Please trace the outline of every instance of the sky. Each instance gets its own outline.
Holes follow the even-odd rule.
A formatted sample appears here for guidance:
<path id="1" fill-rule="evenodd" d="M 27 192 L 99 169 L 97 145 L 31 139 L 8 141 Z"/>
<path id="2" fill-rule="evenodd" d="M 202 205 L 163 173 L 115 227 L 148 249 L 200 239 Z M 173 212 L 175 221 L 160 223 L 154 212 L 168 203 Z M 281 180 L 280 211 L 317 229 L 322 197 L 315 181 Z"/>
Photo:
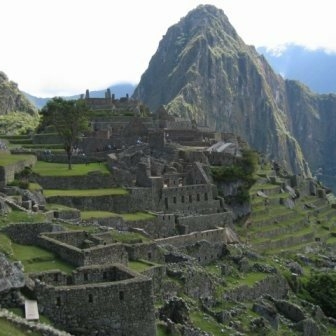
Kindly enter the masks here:
<path id="1" fill-rule="evenodd" d="M 287 44 L 297 44 L 310 49 L 322 48 L 330 52 L 336 52 L 335 0 L 210 0 L 206 1 L 192 0 L 31 0 L 1 0 L 0 5 L 1 14 L 0 25 L 0 68 L 10 79 L 18 84 L 19 89 L 38 97 L 51 97 L 84 93 L 86 89 L 99 91 L 119 82 L 126 82 L 137 84 L 157 49 L 160 41 L 168 29 L 200 4 L 211 4 L 223 10 L 241 38 L 248 44 L 257 47 L 263 46 L 271 49 L 275 49 Z"/>

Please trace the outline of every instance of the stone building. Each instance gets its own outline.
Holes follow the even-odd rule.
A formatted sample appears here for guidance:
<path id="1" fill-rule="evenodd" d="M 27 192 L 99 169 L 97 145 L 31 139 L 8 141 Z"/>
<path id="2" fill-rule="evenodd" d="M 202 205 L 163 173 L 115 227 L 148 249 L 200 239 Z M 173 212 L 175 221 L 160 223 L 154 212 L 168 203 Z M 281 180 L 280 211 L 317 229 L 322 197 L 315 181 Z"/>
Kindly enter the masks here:
<path id="1" fill-rule="evenodd" d="M 154 300 L 152 282 L 150 278 L 132 271 L 119 264 L 107 265 L 84 267 L 78 268 L 69 275 L 58 271 L 44 272 L 30 275 L 35 284 L 34 291 L 39 304 L 39 309 L 54 322 L 56 326 L 75 335 L 83 335 L 92 336 L 96 335 L 107 336 L 156 336 Z"/>

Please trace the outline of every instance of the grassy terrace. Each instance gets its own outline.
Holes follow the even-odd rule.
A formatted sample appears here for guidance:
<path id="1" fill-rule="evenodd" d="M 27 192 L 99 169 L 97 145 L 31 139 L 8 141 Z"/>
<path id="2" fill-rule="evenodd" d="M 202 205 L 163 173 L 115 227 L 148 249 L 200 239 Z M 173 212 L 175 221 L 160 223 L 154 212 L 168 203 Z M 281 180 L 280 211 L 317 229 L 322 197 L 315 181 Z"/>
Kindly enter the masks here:
<path id="1" fill-rule="evenodd" d="M 155 266 L 155 264 L 147 262 L 148 261 L 138 260 L 136 261 L 129 261 L 128 263 L 128 267 L 132 270 L 140 273 L 154 266 Z"/>
<path id="2" fill-rule="evenodd" d="M 33 172 L 38 174 L 42 176 L 82 176 L 94 171 L 98 171 L 104 174 L 110 174 L 110 172 L 105 164 L 98 163 L 82 164 L 72 164 L 72 168 L 70 171 L 68 168 L 68 164 L 56 163 L 51 163 L 40 161 L 38 161 L 34 167 Z"/>
<path id="3" fill-rule="evenodd" d="M 0 318 L 0 336 L 28 336 L 26 335 L 35 336 L 42 336 L 42 334 L 35 331 L 33 333 L 33 331 L 21 328 L 13 323 L 8 321 L 4 318 Z"/>
<path id="4" fill-rule="evenodd" d="M 39 247 L 35 246 L 17 244 L 13 242 L 4 234 L 0 234 L 0 251 L 4 252 L 7 255 L 13 260 L 20 260 L 24 267 L 24 272 L 34 272 L 45 271 L 54 269 L 58 269 L 67 273 L 69 273 L 75 268 L 67 263 L 61 260 L 53 253 Z"/>
<path id="5" fill-rule="evenodd" d="M 106 196 L 118 196 L 127 195 L 128 193 L 129 192 L 125 189 L 121 188 L 109 188 L 105 189 L 85 189 L 81 190 L 77 189 L 68 190 L 52 189 L 48 189 L 44 190 L 44 193 L 45 197 L 63 196 L 70 197 L 85 197 Z"/>
<path id="6" fill-rule="evenodd" d="M 85 220 L 95 218 L 105 218 L 114 217 L 118 216 L 123 218 L 126 222 L 127 221 L 150 220 L 155 218 L 156 217 L 152 214 L 144 212 L 128 213 L 117 213 L 105 211 L 82 211 L 81 214 L 81 218 Z"/>
<path id="7" fill-rule="evenodd" d="M 134 232 L 122 231 L 112 230 L 110 231 L 109 232 L 113 239 L 114 240 L 118 242 L 128 244 L 132 244 L 142 242 L 148 242 L 152 240 L 144 236 L 139 233 Z"/>
<path id="8" fill-rule="evenodd" d="M 31 158 L 33 156 L 31 155 L 17 155 L 5 153 L 0 153 L 0 166 L 4 166 L 13 164 L 19 161 L 27 160 Z"/>
<path id="9" fill-rule="evenodd" d="M 14 223 L 34 223 L 45 222 L 46 218 L 44 214 L 40 213 L 28 213 L 20 211 L 14 210 L 13 211 L 6 215 L 0 216 L 0 227 L 6 226 L 6 225 Z"/>

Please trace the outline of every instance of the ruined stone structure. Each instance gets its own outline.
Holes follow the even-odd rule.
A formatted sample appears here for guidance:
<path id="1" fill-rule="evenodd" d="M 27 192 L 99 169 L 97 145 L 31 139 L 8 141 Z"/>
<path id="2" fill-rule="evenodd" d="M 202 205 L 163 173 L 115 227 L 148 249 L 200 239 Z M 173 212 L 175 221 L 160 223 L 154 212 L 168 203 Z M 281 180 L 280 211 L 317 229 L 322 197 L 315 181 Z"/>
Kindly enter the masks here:
<path id="1" fill-rule="evenodd" d="M 33 166 L 36 162 L 36 156 L 32 155 L 30 157 L 26 156 L 21 160 L 20 160 L 15 163 L 6 165 L 7 166 L 1 166 L 0 164 L 0 188 L 2 188 L 14 180 L 15 176 L 15 174 L 20 172 L 27 166 Z"/>
<path id="2" fill-rule="evenodd" d="M 47 272 L 30 275 L 35 282 L 35 293 L 40 306 L 40 310 L 47 316 L 59 327 L 77 335 L 86 335 L 147 336 L 155 336 L 156 332 L 152 282 L 150 278 L 132 271 L 120 265 L 111 265 L 84 267 L 79 268 L 70 275 L 59 272 Z"/>
<path id="3" fill-rule="evenodd" d="M 126 99 L 115 100 L 108 90 L 104 98 L 90 98 L 88 90 L 84 99 L 96 114 L 92 121 L 93 133 L 78 144 L 85 153 L 93 153 L 102 160 L 106 159 L 112 174 L 91 173 L 87 176 L 46 178 L 35 176 L 35 180 L 45 189 L 105 188 L 123 186 L 126 192 L 118 195 L 92 196 L 61 196 L 47 197 L 47 203 L 63 204 L 75 210 L 70 212 L 55 211 L 54 218 L 75 219 L 80 220 L 78 213 L 83 210 L 107 211 L 119 213 L 149 212 L 154 216 L 147 220 L 129 221 L 116 217 L 92 219 L 88 224 L 103 225 L 99 233 L 91 234 L 85 231 L 64 231 L 61 227 L 50 224 L 10 225 L 3 230 L 14 241 L 24 244 L 35 244 L 49 250 L 76 268 L 70 276 L 57 270 L 30 275 L 35 282 L 31 289 L 39 304 L 40 311 L 46 315 L 59 327 L 75 335 L 139 335 L 150 336 L 156 334 L 153 295 L 170 295 L 175 289 L 170 290 L 164 280 L 169 262 L 180 262 L 175 252 L 180 253 L 201 265 L 206 265 L 224 257 L 227 252 L 226 245 L 239 241 L 230 230 L 234 217 L 225 203 L 211 177 L 210 165 L 235 163 L 241 154 L 237 140 L 228 137 L 229 144 L 224 142 L 224 150 L 215 150 L 214 144 L 223 137 L 203 126 L 170 116 L 162 111 L 157 118 L 142 115 L 140 103 Z M 186 293 L 197 299 L 200 294 L 209 295 L 211 287 L 206 276 L 191 272 L 186 284 Z M 115 240 L 111 234 L 112 229 L 119 230 L 121 234 L 131 231 L 143 234 L 147 238 L 121 243 Z M 152 264 L 141 275 L 131 271 L 126 267 L 134 262 Z M 194 288 L 194 280 L 201 284 Z"/>

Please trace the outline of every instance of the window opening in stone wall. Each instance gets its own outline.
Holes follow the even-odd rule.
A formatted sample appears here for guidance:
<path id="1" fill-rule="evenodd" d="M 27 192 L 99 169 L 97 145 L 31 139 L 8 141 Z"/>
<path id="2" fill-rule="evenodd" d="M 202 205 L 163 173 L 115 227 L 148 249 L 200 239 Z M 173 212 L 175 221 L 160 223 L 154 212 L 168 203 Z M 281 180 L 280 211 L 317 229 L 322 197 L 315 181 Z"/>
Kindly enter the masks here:
<path id="1" fill-rule="evenodd" d="M 208 194 L 206 192 L 204 195 L 204 200 L 207 201 L 208 199 Z"/>
<path id="2" fill-rule="evenodd" d="M 57 306 L 61 306 L 61 299 L 62 298 L 58 297 L 56 299 L 56 304 Z"/>
<path id="3" fill-rule="evenodd" d="M 119 293 L 119 300 L 122 301 L 124 300 L 124 293 L 125 292 L 121 291 Z"/>
<path id="4" fill-rule="evenodd" d="M 192 203 L 192 195 L 189 195 L 189 203 Z"/>
<path id="5" fill-rule="evenodd" d="M 88 275 L 89 274 L 85 273 L 82 275 L 84 276 L 84 280 L 87 281 L 88 279 Z"/>
<path id="6" fill-rule="evenodd" d="M 89 303 L 92 303 L 93 301 L 93 295 L 91 294 L 89 294 Z"/>
<path id="7" fill-rule="evenodd" d="M 148 260 L 151 260 L 152 256 L 151 252 L 148 252 Z"/>
<path id="8" fill-rule="evenodd" d="M 200 196 L 201 195 L 197 194 L 197 201 L 200 201 Z"/>
<path id="9" fill-rule="evenodd" d="M 185 198 L 183 194 L 181 197 L 181 202 L 184 203 L 185 202 Z"/>
<path id="10" fill-rule="evenodd" d="M 168 198 L 165 198 L 165 208 L 168 209 Z"/>
<path id="11" fill-rule="evenodd" d="M 174 196 L 173 199 L 173 203 L 176 204 L 176 196 Z"/>

